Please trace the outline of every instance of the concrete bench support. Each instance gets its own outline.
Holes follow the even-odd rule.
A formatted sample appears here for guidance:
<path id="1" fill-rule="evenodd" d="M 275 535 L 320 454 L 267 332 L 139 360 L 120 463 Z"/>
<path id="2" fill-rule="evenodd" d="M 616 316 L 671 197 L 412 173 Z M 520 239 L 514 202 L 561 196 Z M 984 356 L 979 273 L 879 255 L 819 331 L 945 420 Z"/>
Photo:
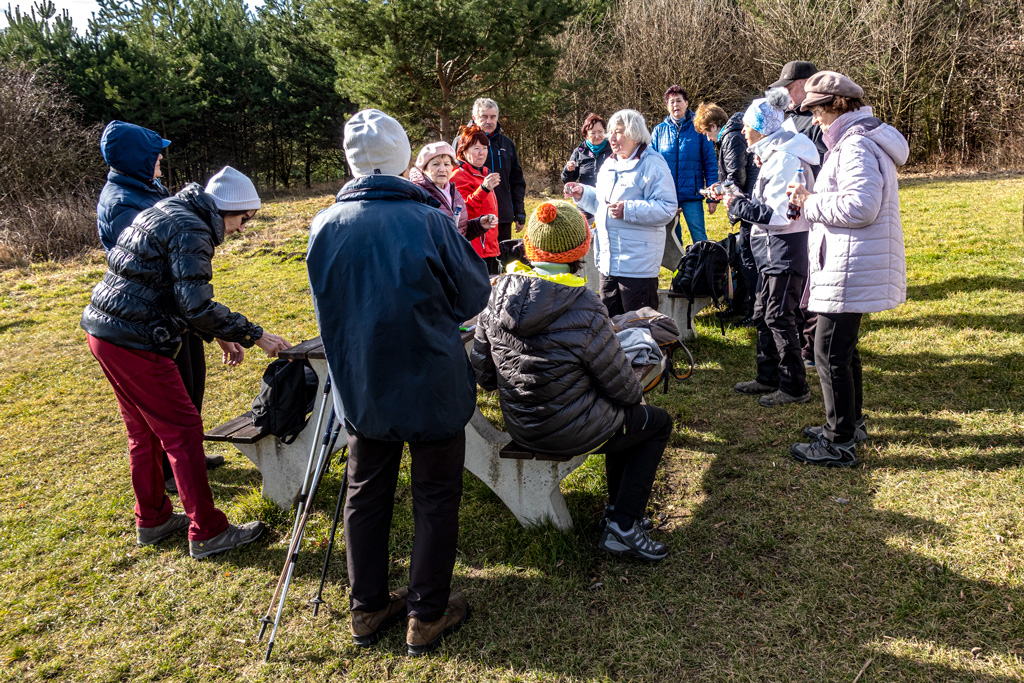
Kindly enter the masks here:
<path id="1" fill-rule="evenodd" d="M 511 440 L 509 435 L 496 429 L 477 409 L 466 429 L 466 456 L 465 467 L 496 493 L 523 526 L 551 521 L 561 531 L 571 529 L 573 523 L 560 488 L 560 482 L 573 471 L 584 463 L 587 456 L 581 455 L 564 462 L 502 458 L 498 454 Z"/>

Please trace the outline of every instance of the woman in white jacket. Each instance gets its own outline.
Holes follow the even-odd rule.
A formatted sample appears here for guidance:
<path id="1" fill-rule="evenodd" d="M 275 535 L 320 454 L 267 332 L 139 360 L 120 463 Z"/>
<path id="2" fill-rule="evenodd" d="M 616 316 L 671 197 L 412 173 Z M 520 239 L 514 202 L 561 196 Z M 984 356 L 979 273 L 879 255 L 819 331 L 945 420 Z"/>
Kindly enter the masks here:
<path id="1" fill-rule="evenodd" d="M 612 114 L 608 122 L 608 134 L 613 153 L 603 164 L 598 173 L 595 188 L 570 181 L 564 188 L 565 197 L 573 199 L 581 210 L 595 216 L 594 249 L 600 277 L 600 296 L 611 317 L 646 306 L 658 308 L 658 280 L 666 239 L 665 225 L 677 210 L 675 185 L 669 168 L 663 157 L 649 146 L 651 139 L 643 116 L 634 110 L 625 109 Z"/>
<path id="2" fill-rule="evenodd" d="M 813 191 L 790 185 L 791 200 L 811 223 L 809 243 L 810 279 L 808 310 L 819 313 L 815 346 L 815 360 L 822 387 L 826 414 L 825 426 L 804 428 L 803 433 L 815 441 L 792 445 L 791 452 L 799 461 L 828 466 L 851 466 L 856 464 L 855 445 L 867 438 L 862 409 L 862 372 L 857 346 L 862 314 L 890 310 L 906 300 L 906 271 L 896 169 L 907 161 L 910 149 L 904 137 L 895 128 L 875 118 L 863 101 L 863 89 L 843 74 L 823 70 L 808 79 L 802 109 L 811 111 L 824 133 L 823 140 L 829 149 Z"/>
<path id="3" fill-rule="evenodd" d="M 755 100 L 743 115 L 743 133 L 749 145 L 748 151 L 760 160 L 761 168 L 749 197 L 725 197 L 725 202 L 730 214 L 751 224 L 750 242 L 759 277 L 753 317 L 757 327 L 757 374 L 755 378 L 735 385 L 733 390 L 746 394 L 763 394 L 758 403 L 765 407 L 808 402 L 810 397 L 801 351 L 801 341 L 798 311 L 808 272 L 807 242 L 808 224 L 804 217 L 788 218 L 787 185 L 802 175 L 804 183 L 813 183 L 811 167 L 819 164 L 819 155 L 813 142 L 806 135 L 783 128 L 784 110 L 790 97 L 784 87 L 767 91 L 765 98 Z"/>

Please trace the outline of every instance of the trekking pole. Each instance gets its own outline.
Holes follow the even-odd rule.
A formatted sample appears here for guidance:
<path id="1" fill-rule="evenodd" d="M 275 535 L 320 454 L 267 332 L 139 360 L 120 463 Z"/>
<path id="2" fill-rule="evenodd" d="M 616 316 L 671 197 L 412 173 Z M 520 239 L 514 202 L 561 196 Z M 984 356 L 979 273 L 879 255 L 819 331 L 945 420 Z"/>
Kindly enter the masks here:
<path id="1" fill-rule="evenodd" d="M 322 598 L 322 592 L 324 585 L 332 552 L 340 516 L 347 489 L 347 469 L 348 461 L 346 457 L 342 475 L 342 479 L 326 552 L 318 589 L 315 597 L 309 601 L 314 604 L 313 615 L 317 616 L 320 605 L 326 603 Z"/>
<path id="2" fill-rule="evenodd" d="M 285 579 L 283 584 L 275 618 L 268 642 L 265 658 L 265 662 L 268 661 L 275 643 L 275 637 L 280 621 L 294 569 L 297 563 L 299 549 L 310 515 L 313 501 L 320 484 L 330 465 L 330 456 L 325 457 L 322 452 L 310 491 L 308 501 L 298 526 L 296 535 L 290 548 L 285 568 Z M 329 443 L 325 445 L 325 452 L 329 454 L 336 443 L 341 427 L 340 419 L 334 426 Z"/>
<path id="3" fill-rule="evenodd" d="M 329 438 L 334 420 L 333 402 L 330 398 L 331 381 L 329 376 L 325 383 L 320 409 L 313 434 L 319 434 L 328 403 L 333 406 L 327 423 L 327 427 L 320 442 L 314 439 L 312 443 L 303 481 L 296 507 L 296 514 L 292 529 L 290 547 L 294 541 L 297 527 L 307 502 L 310 479 L 318 444 L 323 448 L 326 444 Z M 268 625 L 272 622 L 270 616 L 283 584 L 285 574 L 284 567 L 278 580 L 272 600 L 265 615 L 259 620 L 260 626 L 258 637 L 258 642 L 262 640 Z"/>

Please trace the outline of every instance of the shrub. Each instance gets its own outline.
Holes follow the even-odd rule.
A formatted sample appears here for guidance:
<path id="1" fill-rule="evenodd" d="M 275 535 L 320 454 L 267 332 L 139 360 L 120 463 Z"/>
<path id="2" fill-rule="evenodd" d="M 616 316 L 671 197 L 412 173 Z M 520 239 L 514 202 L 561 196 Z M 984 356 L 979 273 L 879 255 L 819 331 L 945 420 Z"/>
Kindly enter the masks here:
<path id="1" fill-rule="evenodd" d="M 37 259 L 63 259 L 97 244 L 95 202 L 102 184 L 104 168 L 98 150 L 100 126 L 85 127 L 77 120 L 81 110 L 63 87 L 47 80 L 46 71 L 0 64 L 0 176 L 0 265 L 10 265 Z"/>

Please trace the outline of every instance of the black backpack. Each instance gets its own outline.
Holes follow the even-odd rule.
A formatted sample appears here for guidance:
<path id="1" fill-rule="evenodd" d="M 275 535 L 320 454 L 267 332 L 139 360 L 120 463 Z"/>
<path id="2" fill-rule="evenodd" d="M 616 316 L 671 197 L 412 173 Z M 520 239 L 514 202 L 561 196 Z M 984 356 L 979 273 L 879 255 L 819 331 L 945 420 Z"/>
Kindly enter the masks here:
<path id="1" fill-rule="evenodd" d="M 276 359 L 266 369 L 262 378 L 260 391 L 252 404 L 252 422 L 255 427 L 278 437 L 286 444 L 292 443 L 305 426 L 309 415 L 313 411 L 319 384 L 318 378 L 308 361 L 303 359 L 296 360 Z"/>
<path id="2" fill-rule="evenodd" d="M 729 299 L 729 278 L 730 256 L 729 249 L 724 244 L 702 239 L 688 246 L 678 265 L 671 282 L 671 291 L 687 298 L 689 303 L 687 315 L 689 320 L 693 303 L 696 298 L 711 298 L 717 307 Z M 723 321 L 721 333 L 725 334 Z M 729 238 L 722 241 L 728 244 Z"/>

